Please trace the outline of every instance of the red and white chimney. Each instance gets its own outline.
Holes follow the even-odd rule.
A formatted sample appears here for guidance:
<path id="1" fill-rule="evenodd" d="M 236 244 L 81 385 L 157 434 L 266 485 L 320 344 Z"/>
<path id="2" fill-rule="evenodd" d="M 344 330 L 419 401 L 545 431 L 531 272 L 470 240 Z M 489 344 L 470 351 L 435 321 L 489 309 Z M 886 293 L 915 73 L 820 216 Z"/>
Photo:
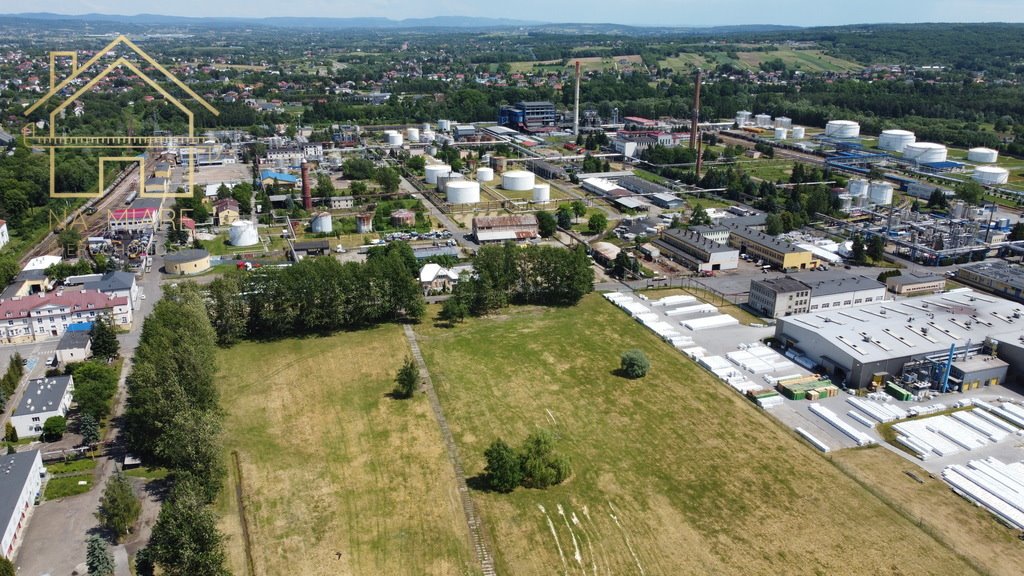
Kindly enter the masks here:
<path id="1" fill-rule="evenodd" d="M 309 166 L 307 161 L 303 158 L 301 165 L 302 192 L 303 198 L 304 208 L 307 212 L 312 210 L 311 185 L 309 171 Z"/>

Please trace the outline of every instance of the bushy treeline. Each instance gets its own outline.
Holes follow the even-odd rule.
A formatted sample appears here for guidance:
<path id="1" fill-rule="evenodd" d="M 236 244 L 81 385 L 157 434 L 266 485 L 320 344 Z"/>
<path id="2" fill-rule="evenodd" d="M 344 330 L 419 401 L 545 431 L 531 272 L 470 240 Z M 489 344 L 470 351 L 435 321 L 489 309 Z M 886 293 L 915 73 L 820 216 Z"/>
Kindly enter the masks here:
<path id="1" fill-rule="evenodd" d="M 225 574 L 223 538 L 216 526 L 216 518 L 209 506 L 220 490 L 226 471 L 222 458 L 219 394 L 214 383 L 216 336 L 207 316 L 202 293 L 196 285 L 189 283 L 164 288 L 164 296 L 144 323 L 132 370 L 127 382 L 129 395 L 124 420 L 124 438 L 129 451 L 142 458 L 145 464 L 166 467 L 172 472 L 171 496 L 162 508 L 148 547 L 142 557 L 161 568 L 162 574 Z"/>
<path id="2" fill-rule="evenodd" d="M 566 306 L 575 304 L 593 288 L 593 271 L 585 249 L 581 246 L 568 250 L 554 247 L 533 245 L 521 247 L 510 242 L 500 246 L 483 246 L 474 259 L 474 275 L 459 282 L 442 310 L 442 317 L 449 321 L 459 321 L 468 314 L 483 315 L 514 303 Z"/>
<path id="3" fill-rule="evenodd" d="M 8 367 L 0 382 L 0 409 L 4 406 L 6 402 L 15 392 L 21 379 L 24 375 L 23 357 L 16 351 L 10 358 Z"/>
<path id="4" fill-rule="evenodd" d="M 382 249 L 372 251 L 366 263 L 349 262 L 342 264 L 332 257 L 308 258 L 289 267 L 279 268 L 264 267 L 245 274 L 228 274 L 209 285 L 208 311 L 219 344 L 229 345 L 243 338 L 268 339 L 317 333 L 329 333 L 337 330 L 369 326 L 395 320 L 421 318 L 426 308 L 417 277 L 418 268 L 410 247 L 405 243 L 395 242 Z"/>
<path id="5" fill-rule="evenodd" d="M 520 486 L 527 488 L 545 488 L 562 483 L 572 473 L 568 459 L 554 451 L 555 436 L 547 430 L 539 430 L 529 435 L 518 450 L 511 447 L 500 438 L 492 442 L 484 454 L 486 461 L 484 475 L 490 488 L 499 492 L 510 492 Z"/>

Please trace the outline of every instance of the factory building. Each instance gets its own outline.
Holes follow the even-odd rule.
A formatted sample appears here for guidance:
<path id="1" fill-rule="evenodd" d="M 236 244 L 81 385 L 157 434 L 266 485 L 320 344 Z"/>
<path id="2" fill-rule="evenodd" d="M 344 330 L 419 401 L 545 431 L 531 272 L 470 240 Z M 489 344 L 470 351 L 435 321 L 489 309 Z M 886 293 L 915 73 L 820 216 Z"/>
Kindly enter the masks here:
<path id="1" fill-rule="evenodd" d="M 783 347 L 811 358 L 837 383 L 851 388 L 863 388 L 894 380 L 907 389 L 941 388 L 944 380 L 952 390 L 1019 381 L 1024 363 L 1024 344 L 1019 340 L 1020 324 L 1024 321 L 1019 304 L 965 288 L 934 295 L 865 304 L 845 309 L 836 314 L 821 310 L 778 319 L 775 336 Z"/>
<path id="2" fill-rule="evenodd" d="M 690 226 L 688 231 L 700 234 L 705 238 L 721 244 L 727 243 L 728 241 L 731 228 L 721 225 L 703 225 L 699 226 Z"/>
<path id="3" fill-rule="evenodd" d="M 498 121 L 499 125 L 515 128 L 525 128 L 530 129 L 551 126 L 556 124 L 556 111 L 553 103 L 548 101 L 521 101 L 511 106 L 502 106 L 499 110 Z"/>
<path id="4" fill-rule="evenodd" d="M 956 272 L 956 280 L 981 288 L 999 296 L 1024 303 L 1024 267 L 1004 262 L 998 261 L 996 262 L 982 262 L 960 266 Z"/>
<path id="5" fill-rule="evenodd" d="M 676 229 L 670 229 L 663 232 L 653 243 L 655 247 L 659 249 L 661 255 L 695 270 L 706 271 L 731 270 L 738 268 L 739 251 L 727 245 L 713 241 L 695 232 Z"/>
<path id="6" fill-rule="evenodd" d="M 942 275 L 916 274 L 911 273 L 906 275 L 893 276 L 886 279 L 886 283 L 888 290 L 898 295 L 917 295 L 941 291 L 945 289 L 946 278 Z"/>
<path id="7" fill-rule="evenodd" d="M 820 263 L 813 253 L 773 236 L 746 227 L 730 226 L 729 245 L 738 249 L 742 253 L 763 261 L 774 268 L 785 270 L 804 270 L 817 268 Z M 730 221 L 726 220 L 727 226 Z"/>
<path id="8" fill-rule="evenodd" d="M 885 284 L 865 277 L 833 272 L 812 272 L 798 277 L 786 276 L 781 278 L 751 281 L 749 305 L 763 315 L 775 318 L 810 312 L 841 309 L 884 300 L 885 296 Z"/>
<path id="9" fill-rule="evenodd" d="M 480 244 L 491 242 L 502 242 L 510 240 L 527 240 L 539 237 L 538 223 L 536 217 L 532 214 L 515 215 L 488 217 L 474 217 L 472 221 L 473 235 Z"/>
<path id="10" fill-rule="evenodd" d="M 565 180 L 569 178 L 563 167 L 546 161 L 538 159 L 530 159 L 525 164 L 527 169 L 543 179 L 552 180 Z"/>

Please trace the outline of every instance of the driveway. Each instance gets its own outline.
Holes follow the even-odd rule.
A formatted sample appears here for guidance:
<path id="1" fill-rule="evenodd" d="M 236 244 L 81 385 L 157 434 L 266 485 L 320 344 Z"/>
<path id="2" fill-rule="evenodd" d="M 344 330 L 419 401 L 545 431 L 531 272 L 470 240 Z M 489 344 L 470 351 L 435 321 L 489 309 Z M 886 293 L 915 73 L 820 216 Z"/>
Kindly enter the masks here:
<path id="1" fill-rule="evenodd" d="M 98 508 L 104 485 L 97 483 L 88 493 L 57 500 L 44 502 L 35 508 L 24 535 L 21 548 L 17 553 L 15 564 L 19 576 L 69 576 L 77 565 L 86 560 L 86 538 L 99 525 L 93 514 Z M 107 479 L 115 466 L 110 459 L 104 459 L 99 462 L 94 478 Z"/>

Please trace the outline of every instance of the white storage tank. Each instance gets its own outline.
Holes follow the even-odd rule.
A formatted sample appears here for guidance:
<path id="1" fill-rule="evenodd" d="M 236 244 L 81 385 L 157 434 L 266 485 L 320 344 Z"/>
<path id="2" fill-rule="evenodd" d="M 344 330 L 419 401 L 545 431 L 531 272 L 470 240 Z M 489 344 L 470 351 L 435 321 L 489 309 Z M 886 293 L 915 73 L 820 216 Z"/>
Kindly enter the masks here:
<path id="1" fill-rule="evenodd" d="M 994 166 L 978 166 L 972 175 L 972 179 L 979 183 L 987 185 L 995 185 L 1007 183 L 1009 174 L 1008 170 Z"/>
<path id="2" fill-rule="evenodd" d="M 447 189 L 447 185 L 453 181 L 464 180 L 464 178 L 462 174 L 458 172 L 454 172 L 447 174 L 437 176 L 437 190 L 444 193 Z"/>
<path id="3" fill-rule="evenodd" d="M 541 203 L 550 201 L 550 185 L 543 183 L 539 184 L 536 184 L 533 189 L 533 202 Z"/>
<path id="4" fill-rule="evenodd" d="M 393 132 L 387 135 L 387 142 L 389 146 L 401 146 L 403 143 L 403 137 L 401 133 Z"/>
<path id="5" fill-rule="evenodd" d="M 776 127 L 774 130 L 774 140 L 783 140 L 787 139 L 788 133 L 788 129 L 780 127 Z"/>
<path id="6" fill-rule="evenodd" d="M 428 122 L 424 122 L 421 126 L 421 131 L 427 131 L 431 130 L 431 124 Z"/>
<path id="7" fill-rule="evenodd" d="M 446 119 L 439 119 L 437 125 L 438 123 L 438 130 L 442 131 L 446 131 L 450 130 L 450 121 Z"/>
<path id="8" fill-rule="evenodd" d="M 480 190 L 479 183 L 466 180 L 449 181 L 446 186 L 447 202 L 451 204 L 463 204 L 476 203 L 480 202 Z"/>
<path id="9" fill-rule="evenodd" d="M 850 179 L 847 187 L 850 195 L 856 197 L 864 197 L 868 195 L 869 183 L 866 179 Z"/>
<path id="10" fill-rule="evenodd" d="M 425 165 L 425 179 L 428 184 L 437 184 L 437 177 L 441 175 L 448 175 L 451 171 L 451 166 L 446 164 Z"/>
<path id="11" fill-rule="evenodd" d="M 754 117 L 756 125 L 763 128 L 772 127 L 772 117 L 767 114 L 759 114 Z"/>
<path id="12" fill-rule="evenodd" d="M 494 179 L 494 170 L 489 167 L 481 167 L 477 169 L 476 178 L 477 182 L 489 182 Z"/>
<path id="13" fill-rule="evenodd" d="M 962 219 L 967 217 L 968 213 L 968 207 L 966 203 L 962 200 L 958 200 L 952 205 L 951 212 L 951 216 L 955 219 Z"/>
<path id="14" fill-rule="evenodd" d="M 311 223 L 311 231 L 314 233 L 331 233 L 333 230 L 333 223 L 330 213 L 322 212 L 313 216 Z"/>
<path id="15" fill-rule="evenodd" d="M 846 120 L 832 120 L 827 123 L 825 133 L 827 137 L 846 139 L 858 138 L 860 134 L 860 127 L 857 122 Z"/>
<path id="16" fill-rule="evenodd" d="M 789 118 L 784 116 L 775 118 L 774 123 L 774 128 L 781 128 L 788 129 L 792 128 L 792 120 Z"/>
<path id="17" fill-rule="evenodd" d="M 752 115 L 752 113 L 748 111 L 738 111 L 735 117 L 735 121 L 738 127 L 742 127 L 749 122 Z"/>
<path id="18" fill-rule="evenodd" d="M 844 211 L 848 211 L 852 208 L 853 204 L 853 196 L 846 194 L 841 194 L 837 196 L 840 203 L 840 210 Z"/>
<path id="19" fill-rule="evenodd" d="M 925 163 L 942 162 L 946 161 L 948 152 L 945 146 L 940 144 L 927 142 L 915 142 L 904 147 L 903 153 L 903 157 L 908 160 L 913 160 L 921 164 Z"/>
<path id="20" fill-rule="evenodd" d="M 523 191 L 532 190 L 535 184 L 535 175 L 531 172 L 520 170 L 506 171 L 502 176 L 502 188 L 513 191 Z"/>
<path id="21" fill-rule="evenodd" d="M 794 127 L 792 130 L 792 139 L 801 140 L 805 138 L 805 127 Z"/>
<path id="22" fill-rule="evenodd" d="M 984 147 L 977 147 L 969 149 L 967 157 L 969 161 L 985 163 L 995 163 L 998 159 L 998 151 Z"/>
<path id="23" fill-rule="evenodd" d="M 869 186 L 869 197 L 872 204 L 881 205 L 889 205 L 892 203 L 893 195 L 893 186 L 891 183 L 882 181 L 872 181 Z"/>
<path id="24" fill-rule="evenodd" d="M 899 152 L 903 152 L 905 148 L 908 144 L 912 144 L 916 142 L 916 137 L 913 132 L 899 129 L 892 129 L 890 130 L 884 130 L 881 134 L 878 141 L 878 148 L 885 150 Z"/>
<path id="25" fill-rule="evenodd" d="M 420 131 L 418 128 L 410 127 L 406 131 L 406 139 L 411 143 L 420 142 Z"/>
<path id="26" fill-rule="evenodd" d="M 254 224 L 249 220 L 237 220 L 231 223 L 229 230 L 229 244 L 233 246 L 251 246 L 259 243 L 259 237 Z"/>

